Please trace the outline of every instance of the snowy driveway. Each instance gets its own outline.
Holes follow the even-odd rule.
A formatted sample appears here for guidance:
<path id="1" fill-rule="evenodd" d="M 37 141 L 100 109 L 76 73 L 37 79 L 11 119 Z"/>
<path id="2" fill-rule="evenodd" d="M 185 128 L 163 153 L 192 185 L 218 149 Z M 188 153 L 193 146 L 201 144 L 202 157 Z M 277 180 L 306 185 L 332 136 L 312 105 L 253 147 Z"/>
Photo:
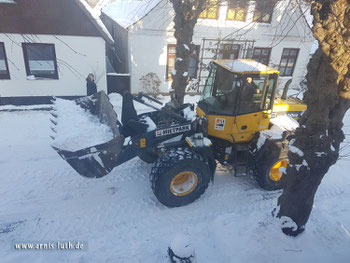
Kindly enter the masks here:
<path id="1" fill-rule="evenodd" d="M 149 185 L 148 176 L 152 166 L 136 158 L 116 168 L 105 178 L 94 180 L 82 178 L 50 148 L 49 112 L 0 112 L 0 262 L 167 262 L 166 256 L 167 246 L 178 232 L 190 235 L 198 262 L 350 262 L 350 160 L 342 159 L 327 175 L 318 192 L 313 212 L 304 234 L 297 238 L 287 238 L 278 230 L 278 221 L 270 217 L 271 210 L 275 207 L 280 192 L 267 192 L 260 189 L 255 181 L 246 177 L 233 177 L 230 171 L 219 167 L 214 185 L 210 185 L 205 194 L 197 201 L 185 207 L 169 209 L 160 204 L 154 196 Z M 88 241 L 88 250 L 83 252 L 61 251 L 15 251 L 11 246 L 16 242 L 73 241 L 74 240 Z M 348 113 L 346 122 L 350 131 L 350 117 Z"/>

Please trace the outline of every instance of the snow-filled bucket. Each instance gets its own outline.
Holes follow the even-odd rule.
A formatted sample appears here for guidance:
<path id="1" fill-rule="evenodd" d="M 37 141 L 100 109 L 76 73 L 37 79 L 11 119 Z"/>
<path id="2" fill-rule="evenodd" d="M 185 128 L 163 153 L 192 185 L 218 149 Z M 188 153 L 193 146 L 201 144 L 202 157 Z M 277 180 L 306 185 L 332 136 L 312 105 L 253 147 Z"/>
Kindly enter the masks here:
<path id="1" fill-rule="evenodd" d="M 52 146 L 64 160 L 65 160 L 82 176 L 90 178 L 99 178 L 104 176 L 110 172 L 120 162 L 119 157 L 123 148 L 124 138 L 120 133 L 117 123 L 118 119 L 112 105 L 109 101 L 108 96 L 102 91 L 90 96 L 84 97 L 73 101 L 58 99 L 54 99 L 54 109 L 51 113 L 52 116 L 51 121 L 54 126 L 50 128 L 54 131 Z"/>

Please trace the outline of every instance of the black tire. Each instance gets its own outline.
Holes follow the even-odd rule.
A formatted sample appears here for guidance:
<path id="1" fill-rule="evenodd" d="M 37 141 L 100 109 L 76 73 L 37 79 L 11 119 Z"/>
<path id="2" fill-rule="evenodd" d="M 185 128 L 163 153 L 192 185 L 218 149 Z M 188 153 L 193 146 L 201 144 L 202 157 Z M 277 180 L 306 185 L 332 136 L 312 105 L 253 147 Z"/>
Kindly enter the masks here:
<path id="1" fill-rule="evenodd" d="M 286 140 L 282 142 L 275 142 L 266 140 L 265 145 L 261 149 L 262 152 L 259 153 L 260 158 L 256 161 L 254 173 L 254 176 L 259 184 L 262 188 L 269 191 L 276 190 L 283 188 L 284 183 L 285 179 L 285 174 L 281 172 L 281 176 L 279 180 L 273 180 L 271 174 L 272 169 L 276 163 L 283 161 L 283 165 L 285 166 L 289 163 L 288 160 L 288 146 L 289 142 Z"/>
<path id="2" fill-rule="evenodd" d="M 150 177 L 152 191 L 161 203 L 168 207 L 178 207 L 188 205 L 200 197 L 205 191 L 208 186 L 210 179 L 210 169 L 208 163 L 199 155 L 186 148 L 175 148 L 169 150 L 159 158 L 152 170 Z M 197 180 L 189 191 L 183 195 L 173 193 L 170 188 L 173 187 L 175 178 L 180 176 L 184 173 L 189 173 L 192 177 L 194 173 Z M 189 183 L 193 183 L 193 179 L 192 181 Z"/>

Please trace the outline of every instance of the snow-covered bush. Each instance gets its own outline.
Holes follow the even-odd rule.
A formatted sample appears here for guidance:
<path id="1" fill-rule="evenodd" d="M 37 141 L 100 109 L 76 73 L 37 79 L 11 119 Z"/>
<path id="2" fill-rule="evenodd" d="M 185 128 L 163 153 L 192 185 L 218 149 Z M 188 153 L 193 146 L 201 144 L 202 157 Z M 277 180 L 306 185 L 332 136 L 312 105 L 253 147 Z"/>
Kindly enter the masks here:
<path id="1" fill-rule="evenodd" d="M 160 86 L 161 82 L 159 78 L 156 73 L 152 72 L 150 72 L 140 78 L 141 83 L 141 87 L 144 92 L 156 98 L 160 95 Z"/>
<path id="2" fill-rule="evenodd" d="M 199 92 L 199 80 L 197 79 L 193 79 L 189 80 L 189 81 L 186 87 L 186 92 Z"/>

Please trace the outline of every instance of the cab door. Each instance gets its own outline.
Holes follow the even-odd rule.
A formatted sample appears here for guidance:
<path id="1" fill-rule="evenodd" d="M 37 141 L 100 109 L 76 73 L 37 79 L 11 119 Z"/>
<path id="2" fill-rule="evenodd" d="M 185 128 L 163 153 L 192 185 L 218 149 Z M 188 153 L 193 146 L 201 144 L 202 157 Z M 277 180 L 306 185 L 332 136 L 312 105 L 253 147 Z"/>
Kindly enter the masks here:
<path id="1" fill-rule="evenodd" d="M 255 133 L 259 131 L 268 129 L 270 117 L 267 111 L 259 111 L 261 112 L 257 112 L 236 116 L 236 117 L 234 121 L 235 123 L 233 130 L 233 135 L 235 142 L 247 142 L 251 140 Z"/>
<path id="2" fill-rule="evenodd" d="M 276 76 L 272 75 L 262 75 L 252 78 L 260 92 L 260 93 L 254 95 L 251 101 L 245 101 L 241 100 L 234 119 L 233 133 L 232 135 L 236 143 L 237 142 L 246 142 L 250 141 L 256 132 L 269 129 L 270 115 L 274 97 L 274 92 L 276 84 Z"/>

